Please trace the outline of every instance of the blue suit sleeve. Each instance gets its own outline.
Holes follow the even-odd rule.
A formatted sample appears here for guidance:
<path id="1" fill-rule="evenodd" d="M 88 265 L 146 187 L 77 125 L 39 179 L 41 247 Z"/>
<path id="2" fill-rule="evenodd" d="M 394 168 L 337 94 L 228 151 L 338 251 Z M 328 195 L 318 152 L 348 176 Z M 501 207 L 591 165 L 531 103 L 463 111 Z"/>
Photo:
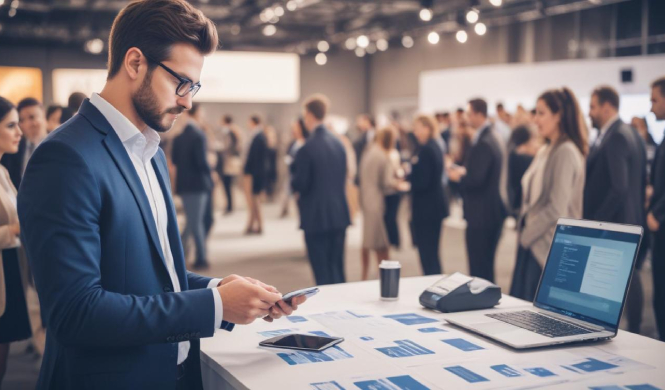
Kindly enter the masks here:
<path id="1" fill-rule="evenodd" d="M 64 346 L 107 347 L 135 346 L 158 343 L 175 342 L 176 335 L 197 332 L 204 338 L 214 334 L 214 300 L 212 292 L 204 289 L 144 296 L 132 295 L 106 290 L 102 285 L 100 266 L 102 256 L 100 219 L 104 207 L 121 207 L 121 205 L 104 204 L 95 178 L 86 162 L 70 145 L 51 139 L 42 144 L 33 155 L 25 174 L 18 200 L 18 207 L 22 237 L 32 269 L 46 325 L 56 340 Z"/>
<path id="2" fill-rule="evenodd" d="M 307 193 L 311 185 L 311 161 L 307 150 L 303 147 L 298 152 L 294 161 L 292 171 L 292 179 L 291 183 L 293 191 L 302 195 Z"/>

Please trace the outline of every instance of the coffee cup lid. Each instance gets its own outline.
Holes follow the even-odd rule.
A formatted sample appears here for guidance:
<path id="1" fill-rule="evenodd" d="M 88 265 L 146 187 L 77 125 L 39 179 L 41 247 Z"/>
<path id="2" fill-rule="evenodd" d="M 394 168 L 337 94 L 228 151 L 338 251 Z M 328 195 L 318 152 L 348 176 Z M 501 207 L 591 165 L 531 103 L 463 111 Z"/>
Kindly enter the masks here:
<path id="1" fill-rule="evenodd" d="M 401 268 L 399 261 L 385 260 L 383 260 L 380 265 L 380 268 L 389 269 L 396 269 Z"/>

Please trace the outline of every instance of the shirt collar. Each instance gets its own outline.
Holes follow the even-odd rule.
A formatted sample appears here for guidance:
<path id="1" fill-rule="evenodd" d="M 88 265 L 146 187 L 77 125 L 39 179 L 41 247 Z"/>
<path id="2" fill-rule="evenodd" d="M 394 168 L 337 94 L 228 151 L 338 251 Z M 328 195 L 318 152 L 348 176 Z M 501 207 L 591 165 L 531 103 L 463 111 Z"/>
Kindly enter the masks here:
<path id="1" fill-rule="evenodd" d="M 491 126 L 491 123 L 488 119 L 474 135 L 472 139 L 472 144 L 475 145 L 478 141 L 480 137 L 485 131 L 485 130 Z"/>
<path id="2" fill-rule="evenodd" d="M 614 125 L 615 122 L 619 120 L 619 116 L 617 113 L 616 115 L 609 119 L 606 123 L 600 130 L 600 135 L 604 135 L 610 127 Z"/>
<path id="3" fill-rule="evenodd" d="M 102 114 L 113 128 L 116 133 L 127 150 L 139 157 L 146 163 L 154 157 L 158 150 L 161 138 L 156 131 L 148 127 L 142 132 L 126 117 L 121 113 L 112 105 L 98 94 L 93 92 L 89 102 L 94 105 Z"/>

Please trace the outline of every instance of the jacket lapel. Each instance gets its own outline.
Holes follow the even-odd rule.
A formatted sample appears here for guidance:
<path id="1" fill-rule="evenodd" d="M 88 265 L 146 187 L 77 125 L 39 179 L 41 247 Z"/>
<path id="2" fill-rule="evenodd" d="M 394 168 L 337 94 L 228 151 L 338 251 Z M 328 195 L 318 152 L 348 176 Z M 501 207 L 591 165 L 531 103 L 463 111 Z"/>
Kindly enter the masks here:
<path id="1" fill-rule="evenodd" d="M 175 267 L 179 280 L 182 292 L 188 290 L 188 286 L 186 272 L 183 249 L 179 232 L 175 210 L 172 199 L 169 175 L 167 170 L 165 161 L 157 161 L 163 159 L 161 149 L 151 161 L 157 178 L 164 197 L 168 219 L 168 224 L 167 228 L 169 241 Z"/>
<path id="2" fill-rule="evenodd" d="M 87 99 L 82 105 L 79 113 L 87 118 L 96 129 L 106 135 L 103 141 L 105 146 L 125 180 L 132 193 L 139 207 L 146 229 L 148 230 L 151 241 L 166 269 L 168 270 L 158 237 L 155 223 L 147 196 L 135 168 L 130 159 L 124 146 L 116 133 L 103 115 Z"/>

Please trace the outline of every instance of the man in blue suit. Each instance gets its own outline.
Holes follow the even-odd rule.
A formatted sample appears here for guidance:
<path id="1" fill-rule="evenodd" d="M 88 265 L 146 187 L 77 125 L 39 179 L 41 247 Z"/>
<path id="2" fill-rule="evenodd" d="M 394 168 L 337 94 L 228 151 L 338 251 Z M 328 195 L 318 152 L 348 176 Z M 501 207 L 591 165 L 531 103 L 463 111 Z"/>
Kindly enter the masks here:
<path id="1" fill-rule="evenodd" d="M 213 336 L 216 328 L 231 330 L 234 324 L 248 324 L 260 317 L 270 321 L 292 311 L 274 288 L 258 281 L 233 275 L 222 280 L 200 276 L 186 271 L 164 152 L 159 147 L 159 132 L 167 131 L 181 112 L 191 107 L 193 97 L 200 87 L 199 80 L 205 54 L 215 51 L 218 41 L 215 26 L 201 13 L 183 0 L 149 0 L 133 2 L 120 12 L 113 24 L 109 41 L 109 76 L 104 90 L 84 102 L 78 113 L 45 140 L 34 153 L 25 172 L 18 199 L 22 238 L 33 272 L 48 333 L 37 389 L 202 389 L 198 339 Z"/>
<path id="2" fill-rule="evenodd" d="M 345 283 L 344 265 L 345 234 L 350 222 L 350 217 L 346 197 L 347 167 L 346 153 L 343 145 L 339 139 L 324 126 L 323 122 L 328 106 L 326 97 L 314 96 L 305 103 L 304 122 L 310 134 L 306 142 L 296 155 L 292 168 L 292 185 L 294 192 L 299 194 L 298 202 L 301 220 L 301 228 L 304 232 L 308 255 L 317 285 Z"/>

